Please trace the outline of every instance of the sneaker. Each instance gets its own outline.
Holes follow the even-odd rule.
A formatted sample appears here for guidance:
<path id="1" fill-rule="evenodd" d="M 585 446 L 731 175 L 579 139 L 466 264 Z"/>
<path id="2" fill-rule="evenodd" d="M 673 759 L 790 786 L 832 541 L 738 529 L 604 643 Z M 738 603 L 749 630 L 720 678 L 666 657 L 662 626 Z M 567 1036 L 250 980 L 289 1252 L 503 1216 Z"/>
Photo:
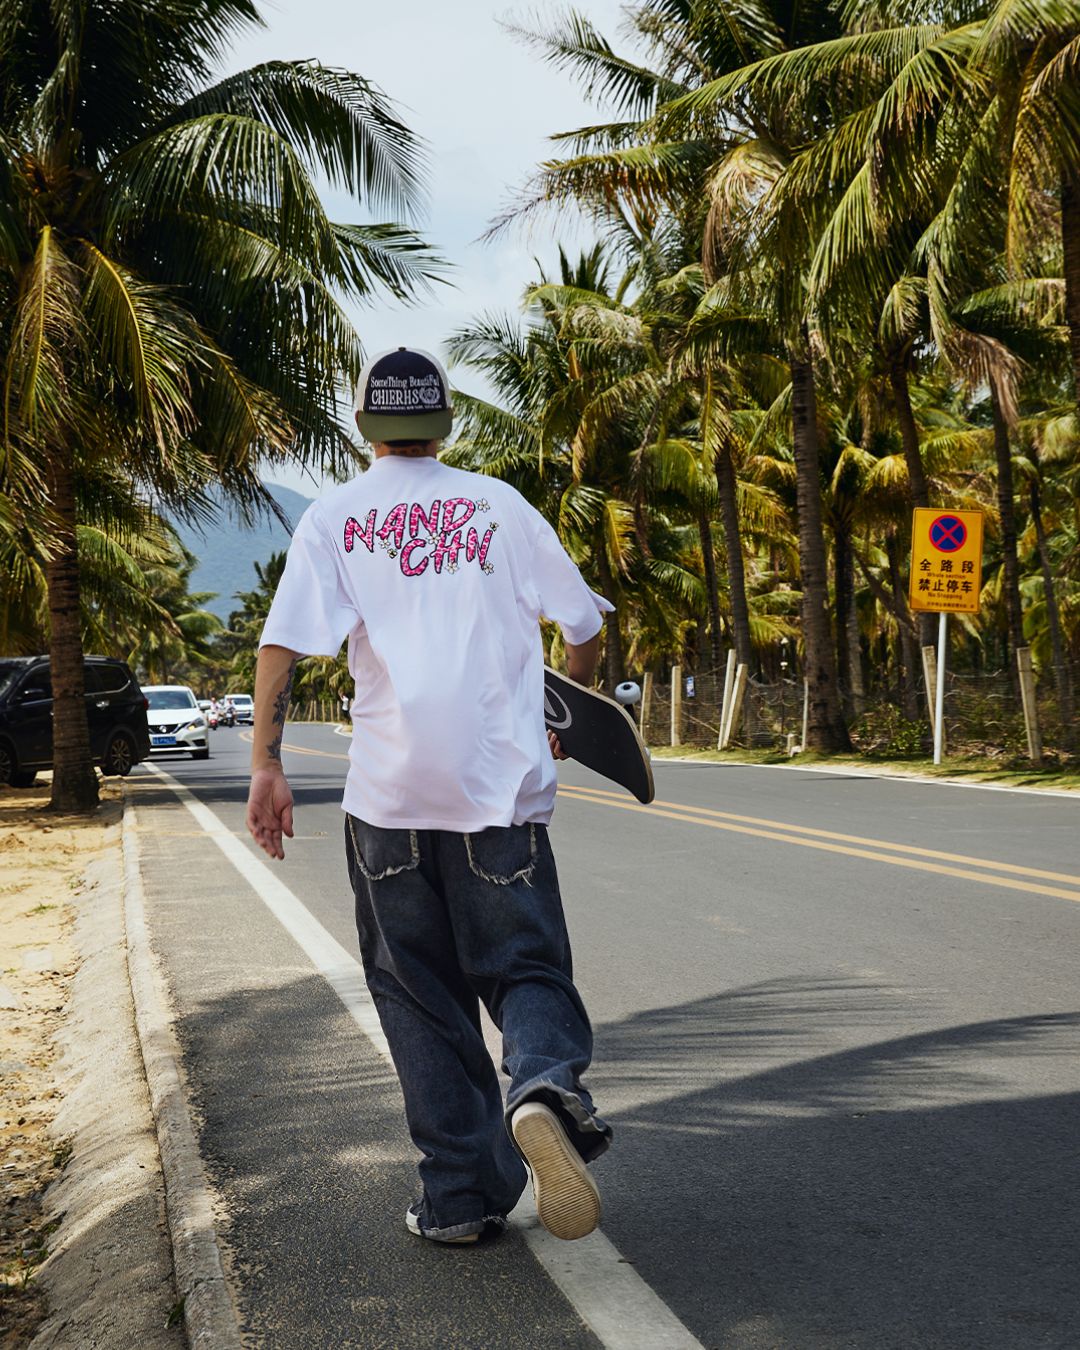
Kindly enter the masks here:
<path id="1" fill-rule="evenodd" d="M 591 1233 L 599 1224 L 601 1207 L 598 1189 L 556 1114 L 541 1102 L 529 1101 L 517 1108 L 511 1116 L 511 1132 L 531 1171 L 537 1214 L 542 1224 L 553 1236 L 565 1240 L 579 1239 Z"/>
<path id="2" fill-rule="evenodd" d="M 407 1209 L 406 1218 L 406 1226 L 411 1234 L 448 1245 L 471 1245 L 479 1241 L 480 1233 L 473 1233 L 452 1237 L 439 1237 L 422 1229 L 419 1220 L 419 1202 Z"/>

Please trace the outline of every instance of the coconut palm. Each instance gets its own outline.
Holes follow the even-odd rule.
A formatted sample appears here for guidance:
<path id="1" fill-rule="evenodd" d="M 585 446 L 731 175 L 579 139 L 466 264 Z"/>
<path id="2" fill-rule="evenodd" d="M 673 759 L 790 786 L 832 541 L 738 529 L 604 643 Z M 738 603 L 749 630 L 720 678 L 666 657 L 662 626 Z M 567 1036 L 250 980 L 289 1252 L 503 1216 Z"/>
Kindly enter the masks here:
<path id="1" fill-rule="evenodd" d="M 124 471 L 137 495 L 190 507 L 213 480 L 251 510 L 260 502 L 260 462 L 319 461 L 331 469 L 352 451 L 338 416 L 341 385 L 359 369 L 361 348 L 339 298 L 365 299 L 378 285 L 402 295 L 431 275 L 434 259 L 418 238 L 398 225 L 337 224 L 327 219 L 314 185 L 317 175 L 395 214 L 410 211 L 419 196 L 422 166 L 417 144 L 379 90 L 359 76 L 307 62 L 271 62 L 212 83 L 211 74 L 233 33 L 260 21 L 253 0 L 20 0 L 0 12 L 0 336 L 5 398 L 0 490 L 18 504 L 44 496 L 48 509 L 47 563 L 54 698 L 54 808 L 84 810 L 96 803 L 83 699 L 79 609 L 78 484 L 101 459 Z"/>
<path id="2" fill-rule="evenodd" d="M 764 94 L 740 77 L 745 68 L 775 60 L 775 54 L 839 36 L 842 23 L 830 4 L 812 3 L 795 8 L 764 3 L 720 7 L 699 3 L 672 5 L 657 1 L 638 10 L 640 30 L 651 40 L 660 63 L 653 73 L 620 61 L 598 35 L 573 14 L 560 28 L 530 35 L 552 63 L 571 66 L 592 89 L 607 93 L 637 116 L 632 121 L 581 130 L 568 136 L 577 154 L 543 166 L 533 200 L 576 197 L 602 217 L 611 214 L 613 200 L 646 207 L 661 200 L 685 216 L 693 204 L 704 223 L 704 260 L 713 277 L 733 272 L 733 255 L 743 255 L 735 271 L 756 310 L 774 315 L 790 372 L 793 445 L 799 482 L 799 531 L 807 670 L 811 690 L 810 743 L 818 748 L 846 748 L 849 742 L 837 695 L 834 654 L 831 641 L 820 498 L 815 367 L 807 325 L 802 263 L 812 253 L 805 215 L 790 207 L 764 212 L 759 209 L 800 144 L 817 134 L 819 105 L 785 95 L 774 86 Z"/>
<path id="3" fill-rule="evenodd" d="M 213 660 L 213 642 L 224 626 L 219 618 L 205 607 L 215 593 L 190 592 L 190 579 L 198 560 L 176 540 L 166 560 L 145 569 L 145 577 L 157 604 L 167 617 L 167 622 L 148 625 L 143 623 L 132 629 L 130 624 L 120 629 L 113 641 L 126 644 L 128 663 L 146 675 L 149 682 L 161 684 L 194 679 L 197 672 L 210 666 Z"/>
<path id="4" fill-rule="evenodd" d="M 169 564 L 175 542 L 167 524 L 146 507 L 130 502 L 128 482 L 108 484 L 99 473 L 93 480 L 80 482 L 78 541 L 81 574 L 79 622 L 83 644 L 87 649 L 122 651 L 121 633 L 143 628 L 170 627 L 169 613 L 159 604 L 151 571 Z M 41 542 L 48 525 L 41 521 L 35 529 L 22 515 L 18 522 L 0 517 L 0 651 L 34 655 L 49 645 L 48 554 Z"/>
<path id="5" fill-rule="evenodd" d="M 626 278 L 614 285 L 602 251 L 594 250 L 573 264 L 563 255 L 558 280 L 543 279 L 526 294 L 531 319 L 524 333 L 510 320 L 486 318 L 454 335 L 449 345 L 452 363 L 482 372 L 500 395 L 500 404 L 458 394 L 463 435 L 447 455 L 453 462 L 510 478 L 553 521 L 569 551 L 595 586 L 617 606 L 608 620 L 605 642 L 605 684 L 612 689 L 625 675 L 628 622 L 643 604 L 659 605 L 672 621 L 674 610 L 701 612 L 702 584 L 681 548 L 666 552 L 656 541 L 689 510 L 699 529 L 710 505 L 711 481 L 687 443 L 666 435 L 671 404 L 683 395 L 669 386 L 648 310 L 621 302 Z"/>

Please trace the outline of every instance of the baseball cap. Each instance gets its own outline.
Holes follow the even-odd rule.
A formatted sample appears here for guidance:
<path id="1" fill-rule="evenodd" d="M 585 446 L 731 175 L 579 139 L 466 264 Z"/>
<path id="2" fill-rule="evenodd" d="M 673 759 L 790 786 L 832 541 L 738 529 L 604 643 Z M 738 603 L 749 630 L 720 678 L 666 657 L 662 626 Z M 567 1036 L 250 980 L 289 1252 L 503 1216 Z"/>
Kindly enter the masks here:
<path id="1" fill-rule="evenodd" d="M 444 369 L 435 357 L 423 350 L 400 347 L 374 355 L 362 371 L 356 390 L 355 407 L 359 429 L 369 443 L 412 440 L 423 441 L 443 439 L 450 433 L 453 418 L 448 378 Z"/>

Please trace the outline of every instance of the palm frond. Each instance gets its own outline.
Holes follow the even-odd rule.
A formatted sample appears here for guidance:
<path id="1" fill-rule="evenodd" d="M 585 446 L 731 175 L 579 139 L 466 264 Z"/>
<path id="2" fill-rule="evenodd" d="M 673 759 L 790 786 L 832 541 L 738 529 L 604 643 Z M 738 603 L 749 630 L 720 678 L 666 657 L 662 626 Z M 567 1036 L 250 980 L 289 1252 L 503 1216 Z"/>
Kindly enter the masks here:
<path id="1" fill-rule="evenodd" d="M 180 125 L 218 114 L 235 114 L 266 126 L 298 150 L 310 172 L 321 174 L 353 195 L 362 193 L 368 206 L 388 209 L 395 214 L 412 213 L 421 205 L 425 155 L 416 137 L 400 119 L 386 95 L 372 83 L 346 71 L 328 68 L 314 61 L 272 61 L 231 75 L 177 107 L 172 121 Z"/>

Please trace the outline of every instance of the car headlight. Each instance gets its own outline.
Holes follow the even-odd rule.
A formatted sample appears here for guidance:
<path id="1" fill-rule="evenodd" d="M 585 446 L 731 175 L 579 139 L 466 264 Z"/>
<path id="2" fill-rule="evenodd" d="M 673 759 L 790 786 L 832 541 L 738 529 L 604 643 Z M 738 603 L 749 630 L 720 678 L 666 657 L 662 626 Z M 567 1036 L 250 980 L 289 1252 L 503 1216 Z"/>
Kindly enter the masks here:
<path id="1" fill-rule="evenodd" d="M 181 730 L 197 730 L 204 729 L 206 725 L 205 719 L 201 715 L 190 720 Z"/>

